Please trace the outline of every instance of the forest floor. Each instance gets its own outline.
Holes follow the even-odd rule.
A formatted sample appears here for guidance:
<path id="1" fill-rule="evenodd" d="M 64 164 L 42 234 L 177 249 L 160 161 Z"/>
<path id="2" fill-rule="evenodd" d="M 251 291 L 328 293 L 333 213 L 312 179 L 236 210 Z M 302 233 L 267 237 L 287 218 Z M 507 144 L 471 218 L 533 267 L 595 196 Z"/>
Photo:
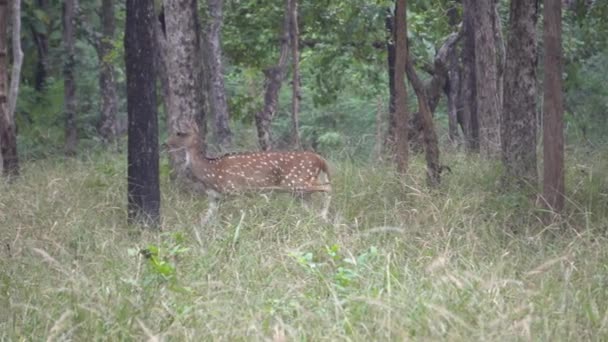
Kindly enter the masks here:
<path id="1" fill-rule="evenodd" d="M 567 178 L 568 200 L 564 216 L 549 225 L 542 223 L 543 212 L 534 197 L 502 188 L 498 168 L 459 152 L 444 153 L 442 158 L 451 168 L 439 190 L 426 190 L 423 156 L 414 157 L 409 177 L 396 177 L 391 167 L 332 160 L 334 192 L 329 222 L 324 222 L 287 194 L 253 195 L 224 200 L 218 218 L 201 229 L 202 246 L 194 239 L 193 231 L 207 207 L 206 198 L 172 184 L 163 165 L 162 186 L 162 232 L 150 232 L 126 225 L 126 157 L 102 152 L 74 159 L 52 159 L 24 162 L 22 178 L 12 184 L 0 183 L 0 340 L 139 340 L 151 338 L 181 340 L 360 340 L 449 340 L 454 341 L 547 340 L 608 340 L 608 151 L 567 150 Z"/>

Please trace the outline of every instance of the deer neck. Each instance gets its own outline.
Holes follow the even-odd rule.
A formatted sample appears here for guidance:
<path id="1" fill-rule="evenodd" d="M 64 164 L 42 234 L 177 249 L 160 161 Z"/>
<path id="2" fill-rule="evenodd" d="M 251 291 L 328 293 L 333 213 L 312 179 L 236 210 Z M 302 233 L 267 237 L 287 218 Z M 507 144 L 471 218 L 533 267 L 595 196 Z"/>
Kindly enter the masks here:
<path id="1" fill-rule="evenodd" d="M 199 147 L 190 147 L 185 150 L 185 167 L 189 169 L 197 178 L 203 181 L 206 180 L 212 166 L 207 160 Z"/>

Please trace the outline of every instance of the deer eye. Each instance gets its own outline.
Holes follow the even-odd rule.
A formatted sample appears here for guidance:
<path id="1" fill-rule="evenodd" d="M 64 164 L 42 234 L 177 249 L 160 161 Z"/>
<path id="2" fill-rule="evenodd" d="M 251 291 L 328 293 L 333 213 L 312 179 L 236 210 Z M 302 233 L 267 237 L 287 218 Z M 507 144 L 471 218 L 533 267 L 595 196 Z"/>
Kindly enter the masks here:
<path id="1" fill-rule="evenodd" d="M 176 132 L 176 135 L 179 137 L 185 137 L 186 135 L 186 133 L 180 132 Z"/>

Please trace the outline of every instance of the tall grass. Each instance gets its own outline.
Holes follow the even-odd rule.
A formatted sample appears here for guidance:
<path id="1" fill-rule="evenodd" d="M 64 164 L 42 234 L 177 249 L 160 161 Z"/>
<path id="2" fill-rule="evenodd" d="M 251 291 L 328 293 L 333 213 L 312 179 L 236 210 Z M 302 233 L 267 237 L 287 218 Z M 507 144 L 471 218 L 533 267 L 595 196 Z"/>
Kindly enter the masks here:
<path id="1" fill-rule="evenodd" d="M 534 196 L 502 190 L 498 171 L 490 165 L 455 152 L 446 154 L 445 161 L 453 168 L 440 189 L 430 192 L 424 187 L 424 161 L 414 159 L 409 177 L 397 177 L 387 165 L 362 165 L 346 161 L 332 161 L 334 192 L 330 223 L 322 221 L 286 194 L 254 195 L 225 199 L 217 219 L 202 229 L 203 245 L 197 243 L 192 232 L 206 208 L 205 197 L 181 189 L 162 177 L 162 232 L 150 232 L 126 225 L 126 169 L 124 156 L 101 153 L 87 158 L 43 160 L 25 163 L 22 178 L 13 184 L 0 184 L 0 340 L 137 340 L 153 338 L 179 340 L 484 340 L 608 340 L 608 178 L 605 151 L 571 153 L 568 172 L 569 205 L 562 219 L 548 226 L 542 224 Z"/>

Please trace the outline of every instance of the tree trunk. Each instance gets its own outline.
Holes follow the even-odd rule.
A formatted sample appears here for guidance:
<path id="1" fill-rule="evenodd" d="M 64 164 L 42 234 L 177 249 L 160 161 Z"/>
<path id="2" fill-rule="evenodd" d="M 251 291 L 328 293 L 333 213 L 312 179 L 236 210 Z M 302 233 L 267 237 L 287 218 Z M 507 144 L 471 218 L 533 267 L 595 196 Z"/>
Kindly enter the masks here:
<path id="1" fill-rule="evenodd" d="M 543 110 L 543 154 L 544 158 L 543 169 L 543 194 L 546 205 L 551 211 L 561 212 L 564 206 L 564 195 L 565 191 L 564 178 L 564 146 L 562 76 L 561 0 L 546 0 L 543 7 L 544 21 L 543 37 L 544 49 L 544 87 Z"/>
<path id="2" fill-rule="evenodd" d="M 278 107 L 278 97 L 281 86 L 288 57 L 289 47 L 290 15 L 290 0 L 285 0 L 285 10 L 281 36 L 280 39 L 280 53 L 277 65 L 269 67 L 264 70 L 265 80 L 265 89 L 264 104 L 262 110 L 256 113 L 255 120 L 258 133 L 258 140 L 261 150 L 266 151 L 272 149 L 272 139 L 271 124 Z"/>
<path id="3" fill-rule="evenodd" d="M 229 117 L 223 71 L 221 39 L 221 29 L 223 21 L 223 0 L 208 0 L 208 5 L 210 18 L 207 31 L 207 42 L 209 49 L 207 56 L 208 58 L 210 89 L 210 103 L 214 116 L 215 140 L 221 149 L 229 148 L 232 143 L 232 133 L 229 126 Z"/>
<path id="4" fill-rule="evenodd" d="M 433 66 L 430 71 L 432 75 L 431 79 L 424 85 L 425 97 L 432 116 L 434 113 L 442 94 L 445 90 L 448 84 L 450 75 L 449 62 L 449 56 L 455 54 L 456 43 L 460 40 L 461 36 L 459 33 L 452 33 L 445 41 L 439 49 L 435 57 Z M 408 139 L 410 147 L 415 151 L 423 149 L 424 139 L 422 116 L 420 112 L 415 112 L 410 117 L 408 125 Z"/>
<path id="5" fill-rule="evenodd" d="M 11 76 L 10 87 L 8 102 L 9 112 L 14 123 L 14 121 L 16 106 L 19 92 L 21 75 L 21 70 L 24 56 L 21 45 L 21 0 L 13 0 L 12 5 L 11 17 L 12 19 L 12 47 L 13 63 Z"/>
<path id="6" fill-rule="evenodd" d="M 372 162 L 378 162 L 382 160 L 383 144 L 385 143 L 384 117 L 384 110 L 382 101 L 382 97 L 378 96 L 377 101 L 376 119 L 375 126 L 376 130 L 375 135 L 375 142 L 372 157 Z"/>
<path id="7" fill-rule="evenodd" d="M 194 123 L 198 124 L 201 137 L 201 141 L 205 141 L 206 132 L 205 115 L 203 108 L 203 97 L 202 93 L 203 85 L 201 70 L 202 66 L 200 33 L 199 20 L 196 0 L 164 0 L 166 31 L 166 41 L 167 73 L 169 84 L 170 100 L 168 109 L 169 133 L 182 132 L 189 130 Z M 184 154 L 179 155 L 173 154 L 174 165 L 182 165 Z M 206 146 L 201 147 L 206 151 Z"/>
<path id="8" fill-rule="evenodd" d="M 476 90 L 477 78 L 475 64 L 476 55 L 475 34 L 475 20 L 474 15 L 476 3 L 474 0 L 463 0 L 463 31 L 464 41 L 462 51 L 462 62 L 461 93 L 459 97 L 462 101 L 461 105 L 464 125 L 465 144 L 468 151 L 473 152 L 479 151 L 479 125 L 477 103 L 477 88 Z"/>
<path id="9" fill-rule="evenodd" d="M 130 223 L 141 223 L 153 228 L 158 227 L 160 220 L 159 161 L 158 148 L 158 124 L 157 119 L 154 56 L 151 52 L 155 50 L 154 31 L 154 9 L 152 0 L 126 0 L 126 25 L 124 42 L 127 85 L 128 135 L 128 217 Z"/>
<path id="10" fill-rule="evenodd" d="M 292 146 L 296 149 L 301 149 L 301 146 L 299 130 L 299 111 L 301 95 L 300 88 L 299 48 L 299 38 L 298 15 L 298 4 L 297 0 L 291 0 L 291 7 L 290 11 L 291 15 L 290 38 L 292 49 L 293 76 L 292 81 Z"/>
<path id="11" fill-rule="evenodd" d="M 64 66 L 63 70 L 64 82 L 64 104 L 65 126 L 65 153 L 69 156 L 75 156 L 78 142 L 76 115 L 76 86 L 74 73 L 75 65 L 75 27 L 74 22 L 76 7 L 76 0 L 66 0 L 63 5 L 63 33 L 64 55 Z"/>
<path id="12" fill-rule="evenodd" d="M 2 165 L 2 174 L 9 179 L 19 174 L 19 166 L 17 153 L 16 132 L 13 118 L 11 114 L 8 102 L 8 83 L 7 32 L 9 13 L 8 0 L 1 0 L 0 3 L 0 145 Z"/>
<path id="13" fill-rule="evenodd" d="M 165 114 L 167 127 L 170 127 L 169 120 L 169 108 L 172 108 L 171 101 L 171 92 L 169 89 L 169 78 L 167 69 L 169 61 L 168 60 L 168 50 L 169 50 L 166 39 L 166 34 L 164 16 L 164 9 L 161 9 L 161 13 L 159 16 L 159 20 L 155 20 L 154 26 L 155 40 L 157 48 L 155 52 L 155 66 L 162 93 L 163 106 L 163 110 Z"/>
<path id="14" fill-rule="evenodd" d="M 461 81 L 461 69 L 457 48 L 453 48 L 448 51 L 446 58 L 447 70 L 448 75 L 447 79 L 447 83 L 444 89 L 447 97 L 448 123 L 448 134 L 450 142 L 454 144 L 458 143 L 459 134 L 458 130 L 459 118 L 461 115 L 462 110 L 459 106 L 459 92 Z M 455 2 L 447 11 L 449 25 L 454 29 L 458 29 L 458 26 L 461 19 Z"/>
<path id="15" fill-rule="evenodd" d="M 537 135 L 536 108 L 537 84 L 536 67 L 536 37 L 537 5 L 534 1 L 524 0 L 512 0 L 510 7 L 510 17 L 506 56 L 504 87 L 504 103 L 501 127 L 502 153 L 506 179 L 511 184 L 513 180 L 517 186 L 530 185 L 537 186 L 537 160 L 536 155 Z"/>
<path id="16" fill-rule="evenodd" d="M 396 48 L 395 53 L 395 60 L 400 62 L 395 64 L 395 113 L 397 131 L 396 134 L 396 160 L 398 172 L 403 173 L 407 172 L 408 166 L 409 149 L 408 140 L 408 123 L 407 100 L 407 92 L 405 82 L 406 62 L 408 58 L 406 15 L 407 11 L 407 0 L 397 0 L 395 11 L 395 44 Z"/>
<path id="17" fill-rule="evenodd" d="M 432 113 L 429 106 L 424 85 L 417 75 L 410 59 L 408 57 L 406 69 L 408 78 L 413 87 L 416 92 L 423 130 L 425 153 L 427 165 L 427 184 L 432 188 L 437 187 L 440 183 L 440 173 L 439 154 L 438 141 L 434 126 Z"/>
<path id="18" fill-rule="evenodd" d="M 504 77 L 505 67 L 506 51 L 505 44 L 502 32 L 502 25 L 498 9 L 500 5 L 500 0 L 494 0 L 492 20 L 492 25 L 494 36 L 494 40 L 496 48 L 497 81 L 497 92 L 498 96 L 499 114 L 503 107 Z M 501 115 L 499 115 L 500 120 Z"/>
<path id="19" fill-rule="evenodd" d="M 494 9 L 493 2 L 486 1 L 482 1 L 477 3 L 474 8 L 475 26 L 475 48 L 478 53 L 475 54 L 476 85 L 477 103 L 477 110 L 479 122 L 479 136 L 480 152 L 483 157 L 490 158 L 494 158 L 499 156 L 501 151 L 500 138 L 500 112 L 499 99 L 497 87 L 498 83 L 497 56 L 495 39 L 492 18 L 494 14 Z"/>
<path id="20" fill-rule="evenodd" d="M 114 7 L 113 0 L 102 0 L 101 12 L 102 32 L 102 37 L 99 43 L 98 56 L 99 54 L 100 72 L 99 81 L 101 96 L 101 106 L 99 128 L 100 134 L 105 144 L 110 143 L 116 138 L 117 129 L 118 96 L 116 91 L 115 70 L 113 63 L 107 59 L 113 48 L 115 26 Z"/>
<path id="21" fill-rule="evenodd" d="M 394 29 L 394 16 L 391 10 L 387 8 L 387 14 L 385 20 L 386 37 L 387 59 L 387 66 L 389 86 L 388 121 L 388 128 L 385 143 L 385 152 L 389 155 L 394 154 L 394 148 L 396 132 L 395 103 L 395 51 L 394 36 L 395 38 Z"/>
<path id="22" fill-rule="evenodd" d="M 39 92 L 45 89 L 46 83 L 48 64 L 49 41 L 48 36 L 48 28 L 46 28 L 45 32 L 38 32 L 33 24 L 30 24 L 30 28 L 32 32 L 33 39 L 36 46 L 37 56 L 35 75 L 34 88 Z M 48 13 L 49 9 L 48 0 L 37 0 L 37 8 L 44 13 Z"/>
<path id="23" fill-rule="evenodd" d="M 448 83 L 446 87 L 447 99 L 447 105 L 449 124 L 448 133 L 450 142 L 457 143 L 459 137 L 458 126 L 460 113 L 462 109 L 460 108 L 458 100 L 461 81 L 460 78 L 461 71 L 458 57 L 456 49 L 452 49 L 448 57 Z"/>

